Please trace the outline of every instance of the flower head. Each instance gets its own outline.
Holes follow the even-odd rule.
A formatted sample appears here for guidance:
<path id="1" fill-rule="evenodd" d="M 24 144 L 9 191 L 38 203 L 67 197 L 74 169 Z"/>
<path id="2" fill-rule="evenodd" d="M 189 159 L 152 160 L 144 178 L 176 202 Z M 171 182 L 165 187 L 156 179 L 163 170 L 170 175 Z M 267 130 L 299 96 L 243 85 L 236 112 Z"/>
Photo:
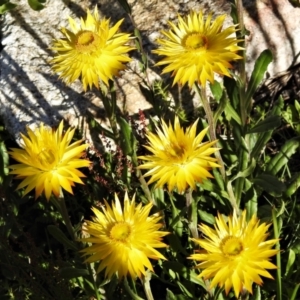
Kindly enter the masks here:
<path id="1" fill-rule="evenodd" d="M 124 206 L 123 210 L 117 195 L 115 195 L 115 202 L 111 206 L 105 201 L 105 207 L 102 212 L 95 208 L 92 209 L 96 217 L 91 221 L 86 221 L 85 232 L 91 235 L 90 237 L 81 239 L 94 245 L 82 250 L 85 255 L 92 255 L 86 259 L 86 263 L 101 261 L 97 270 L 99 272 L 105 269 L 105 277 L 110 278 L 117 272 L 119 279 L 129 274 L 132 278 L 145 276 L 145 267 L 152 271 L 153 269 L 149 258 L 156 259 L 166 259 L 163 255 L 154 248 L 164 248 L 167 245 L 161 242 L 161 238 L 169 233 L 158 230 L 163 226 L 158 221 L 162 218 L 157 214 L 149 216 L 152 206 L 151 202 L 145 206 L 135 204 L 135 196 L 131 201 L 126 193 L 124 201 Z"/>
<path id="2" fill-rule="evenodd" d="M 108 86 L 108 79 L 112 79 L 114 75 L 117 75 L 119 71 L 125 69 L 125 63 L 131 60 L 126 54 L 134 48 L 127 45 L 131 35 L 117 32 L 123 20 L 121 20 L 111 27 L 109 25 L 110 20 L 106 19 L 100 20 L 97 8 L 96 6 L 93 15 L 88 9 L 86 20 L 81 19 L 80 24 L 78 24 L 70 16 L 69 21 L 71 31 L 65 28 L 61 30 L 65 38 L 55 40 L 52 50 L 56 51 L 56 55 L 52 60 L 53 70 L 59 73 L 61 78 L 63 78 L 67 83 L 71 83 L 80 77 L 85 91 L 89 85 L 90 89 L 94 85 L 99 89 L 99 79 Z"/>
<path id="3" fill-rule="evenodd" d="M 201 253 L 192 255 L 188 258 L 203 262 L 196 266 L 202 270 L 199 276 L 206 279 L 213 278 L 209 287 L 214 288 L 218 283 L 220 287 L 225 286 L 226 295 L 232 287 L 237 298 L 243 288 L 252 293 L 252 283 L 254 282 L 260 285 L 263 283 L 261 276 L 272 278 L 271 274 L 265 269 L 276 269 L 275 265 L 269 261 L 270 257 L 276 254 L 279 250 L 271 249 L 277 242 L 277 239 L 266 240 L 268 236 L 266 232 L 270 226 L 265 223 L 260 224 L 255 214 L 248 223 L 246 220 L 246 212 L 245 210 L 239 218 L 234 210 L 233 215 L 228 218 L 228 223 L 219 213 L 216 219 L 215 230 L 203 224 L 199 226 L 200 229 L 206 237 L 203 239 L 191 239 L 196 243 L 200 245 L 204 250 L 198 251 Z"/>
<path id="4" fill-rule="evenodd" d="M 208 128 L 204 129 L 196 136 L 196 131 L 198 120 L 190 127 L 185 131 L 180 125 L 179 120 L 176 116 L 173 129 L 171 124 L 168 126 L 162 119 L 162 130 L 157 127 L 157 134 L 148 133 L 147 138 L 149 141 L 149 145 L 145 146 L 153 155 L 141 156 L 139 158 L 148 161 L 137 168 L 142 169 L 151 169 L 143 176 L 151 176 L 149 184 L 156 181 L 156 186 L 161 187 L 167 183 L 169 192 L 176 187 L 180 193 L 185 191 L 189 185 L 194 190 L 196 182 L 201 183 L 203 179 L 214 177 L 208 172 L 211 168 L 220 166 L 216 163 L 216 158 L 210 157 L 210 155 L 219 149 L 211 147 L 218 141 L 215 141 L 202 143 L 203 138 L 207 132 Z"/>
<path id="5" fill-rule="evenodd" d="M 209 14 L 205 20 L 202 11 L 198 13 L 192 11 L 187 17 L 183 18 L 179 16 L 177 26 L 173 23 L 169 21 L 170 30 L 161 32 L 167 39 L 158 39 L 159 49 L 152 51 L 155 53 L 166 57 L 155 65 L 168 65 L 164 68 L 163 73 L 172 72 L 175 77 L 173 83 L 179 83 L 183 84 L 187 83 L 191 88 L 195 82 L 199 82 L 204 87 L 207 80 L 214 83 L 214 72 L 222 75 L 231 76 L 227 69 L 232 67 L 230 61 L 243 58 L 235 53 L 242 48 L 237 45 L 239 41 L 233 35 L 236 30 L 235 26 L 230 26 L 222 31 L 223 23 L 227 15 L 222 15 L 217 17 L 212 22 L 212 14 Z"/>
<path id="6" fill-rule="evenodd" d="M 77 168 L 86 167 L 90 165 L 89 161 L 80 158 L 88 144 L 81 144 L 83 140 L 79 140 L 71 144 L 70 143 L 73 137 L 75 129 L 69 129 L 63 135 L 63 120 L 56 131 L 42 125 L 34 131 L 27 127 L 28 138 L 21 133 L 24 144 L 23 149 L 12 148 L 9 153 L 11 157 L 21 163 L 10 165 L 10 174 L 17 174 L 16 179 L 23 179 L 18 188 L 26 187 L 24 195 L 35 188 L 35 198 L 39 197 L 45 190 L 45 195 L 48 201 L 52 193 L 58 197 L 61 192 L 61 188 L 71 193 L 75 182 L 83 184 L 81 177 L 86 177 Z"/>

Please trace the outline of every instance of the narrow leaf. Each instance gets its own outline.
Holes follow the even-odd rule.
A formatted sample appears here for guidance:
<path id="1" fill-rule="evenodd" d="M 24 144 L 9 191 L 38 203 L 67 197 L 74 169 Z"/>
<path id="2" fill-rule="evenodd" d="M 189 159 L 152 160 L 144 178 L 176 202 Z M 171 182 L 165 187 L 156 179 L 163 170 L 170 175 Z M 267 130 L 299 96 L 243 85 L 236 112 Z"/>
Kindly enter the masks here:
<path id="1" fill-rule="evenodd" d="M 234 108 L 237 108 L 240 102 L 239 98 L 239 94 L 237 81 L 232 78 L 225 76 L 224 79 L 224 85 L 226 89 L 230 102 Z"/>
<path id="2" fill-rule="evenodd" d="M 132 128 L 124 118 L 120 117 L 119 119 L 119 123 L 121 132 L 121 147 L 125 155 L 132 155 L 135 147 L 136 141 L 136 140 L 132 132 Z"/>
<path id="3" fill-rule="evenodd" d="M 212 93 L 214 98 L 217 102 L 219 102 L 222 96 L 223 92 L 223 90 L 221 84 L 217 81 L 215 81 L 214 84 L 211 84 L 210 87 Z"/>
<path id="4" fill-rule="evenodd" d="M 266 118 L 257 124 L 247 132 L 248 134 L 253 133 L 261 133 L 266 132 L 270 130 L 273 130 L 280 126 L 281 122 L 281 120 L 280 116 L 274 115 Z"/>
<path id="5" fill-rule="evenodd" d="M 291 249 L 289 249 L 289 255 L 287 263 L 286 268 L 285 276 L 287 276 L 291 268 L 295 262 L 296 256 L 295 252 Z"/>
<path id="6" fill-rule="evenodd" d="M 84 269 L 77 269 L 73 267 L 65 267 L 61 269 L 60 268 L 60 273 L 64 279 L 70 279 L 80 277 L 88 276 L 89 274 L 88 270 Z"/>
<path id="7" fill-rule="evenodd" d="M 69 240 L 65 235 L 58 227 L 53 225 L 48 225 L 47 228 L 48 232 L 58 241 L 63 244 L 66 248 L 76 251 L 78 250 L 75 243 Z"/>
<path id="8" fill-rule="evenodd" d="M 127 1 L 125 0 L 118 0 L 118 1 L 126 13 L 130 15 L 131 13 L 131 8 Z"/>
<path id="9" fill-rule="evenodd" d="M 240 116 L 239 116 L 235 110 L 231 105 L 232 104 L 228 103 L 227 104 L 225 108 L 225 113 L 231 118 L 232 118 L 240 125 L 242 124 Z"/>
<path id="10" fill-rule="evenodd" d="M 279 181 L 277 177 L 267 174 L 261 174 L 259 175 L 253 179 L 253 182 L 257 185 L 258 185 L 265 191 L 278 194 L 283 192 L 286 188 L 285 184 L 283 182 Z"/>
<path id="11" fill-rule="evenodd" d="M 251 152 L 251 157 L 257 159 L 257 158 L 262 150 L 266 145 L 266 144 L 270 139 L 272 135 L 273 131 L 271 130 L 268 131 L 263 133 L 260 133 L 257 139 L 257 141 Z M 280 115 L 284 105 L 282 97 L 280 97 L 276 102 L 270 114 L 272 116 Z"/>
<path id="12" fill-rule="evenodd" d="M 18 5 L 9 2 L 7 3 L 2 4 L 4 5 L 0 5 L 0 14 L 4 14 L 6 12 L 11 10 L 17 6 Z"/>
<path id="13" fill-rule="evenodd" d="M 9 172 L 8 166 L 9 164 L 9 156 L 7 152 L 6 146 L 4 141 L 0 141 L 0 184 L 3 183 L 5 176 L 7 176 Z"/>
<path id="14" fill-rule="evenodd" d="M 285 196 L 287 197 L 291 197 L 298 189 L 300 186 L 300 174 L 299 172 L 295 172 L 297 173 L 293 174 L 293 177 L 287 188 L 285 192 Z"/>
<path id="15" fill-rule="evenodd" d="M 291 157 L 297 150 L 300 146 L 300 137 L 296 137 L 289 140 L 283 145 L 278 153 L 271 160 L 268 164 L 266 170 L 266 172 L 271 174 L 274 175 L 278 173 L 281 169 L 283 167 L 286 165 Z"/>
<path id="16" fill-rule="evenodd" d="M 265 49 L 260 55 L 256 61 L 253 72 L 252 72 L 251 76 L 246 93 L 246 99 L 245 103 L 249 103 L 248 102 L 252 97 L 258 86 L 261 82 L 263 78 L 268 66 L 272 60 L 273 59 L 272 54 L 272 53 L 269 49 Z"/>
<path id="17" fill-rule="evenodd" d="M 296 285 L 290 298 L 290 300 L 296 300 L 297 298 L 296 299 L 298 291 L 298 290 L 300 286 L 300 283 L 296 284 Z"/>
<path id="18" fill-rule="evenodd" d="M 28 0 L 28 3 L 31 8 L 36 11 L 43 10 L 41 9 L 45 8 L 45 5 L 41 4 L 46 2 L 46 0 Z"/>
<path id="19" fill-rule="evenodd" d="M 176 300 L 176 298 L 172 291 L 171 290 L 167 288 L 166 291 L 167 295 L 166 293 L 166 300 Z"/>

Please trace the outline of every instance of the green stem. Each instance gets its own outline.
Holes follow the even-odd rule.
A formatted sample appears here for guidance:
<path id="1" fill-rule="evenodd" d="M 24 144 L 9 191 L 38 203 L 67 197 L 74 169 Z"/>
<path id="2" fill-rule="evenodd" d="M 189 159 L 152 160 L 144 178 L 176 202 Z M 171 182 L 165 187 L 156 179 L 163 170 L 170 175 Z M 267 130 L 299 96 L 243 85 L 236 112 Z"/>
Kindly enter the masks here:
<path id="1" fill-rule="evenodd" d="M 236 4 L 238 21 L 238 38 L 241 39 L 241 40 L 239 44 L 241 47 L 245 48 L 245 44 L 244 35 L 245 29 L 243 15 L 243 5 L 242 0 L 236 0 Z M 245 65 L 246 57 L 245 50 L 242 50 L 242 55 L 243 59 L 239 61 L 239 73 L 240 77 L 243 82 L 246 82 L 246 76 Z"/>
<path id="2" fill-rule="evenodd" d="M 281 277 L 282 279 L 281 272 L 281 259 L 280 244 L 279 240 L 280 236 L 280 230 L 278 226 L 276 215 L 276 211 L 274 207 L 272 210 L 272 216 L 274 232 L 274 238 L 278 240 L 274 248 L 278 250 L 278 252 L 276 255 L 276 261 L 277 267 L 276 278 L 277 298 L 278 300 L 282 300 L 282 284 Z"/>
<path id="3" fill-rule="evenodd" d="M 197 209 L 197 201 L 194 200 L 192 196 L 192 191 L 190 188 L 186 193 L 186 203 L 188 218 L 188 226 L 191 232 L 193 238 L 197 239 L 199 238 L 198 234 L 197 225 L 198 220 Z"/>
<path id="4" fill-rule="evenodd" d="M 200 97 L 208 122 L 209 128 L 209 132 L 211 141 L 217 140 L 216 136 L 214 120 L 212 111 L 211 110 L 209 102 L 207 98 L 206 90 L 205 86 L 200 88 L 198 84 L 196 82 L 195 85 L 196 91 Z M 223 160 L 219 151 L 216 151 L 215 154 L 221 167 L 220 170 L 223 178 L 226 183 L 226 175 L 225 168 Z"/>
<path id="5" fill-rule="evenodd" d="M 96 296 L 96 299 L 99 300 L 101 299 L 101 295 L 99 293 L 97 286 L 96 279 L 94 275 L 94 273 L 90 265 L 91 264 L 87 264 L 88 271 L 90 275 L 93 280 L 93 285 Z"/>
<path id="6" fill-rule="evenodd" d="M 52 201 L 58 209 L 60 212 L 66 226 L 68 232 L 70 236 L 73 241 L 75 240 L 75 236 L 73 227 L 71 222 L 69 216 L 65 202 L 63 194 L 61 192 L 61 195 L 57 198 L 52 197 Z"/>
<path id="7" fill-rule="evenodd" d="M 248 300 L 249 298 L 249 292 L 244 288 L 243 288 L 240 295 L 240 299 L 243 300 Z"/>
<path id="8" fill-rule="evenodd" d="M 151 275 L 152 275 L 150 271 L 148 270 L 147 269 L 146 275 L 142 280 L 143 285 L 147 300 L 154 300 L 151 289 L 150 285 Z"/>
<path id="9" fill-rule="evenodd" d="M 235 197 L 238 207 L 241 202 L 242 195 L 244 190 L 245 180 L 245 178 L 244 177 L 240 177 L 236 179 L 235 188 Z M 239 171 L 242 171 L 246 169 L 248 165 L 248 161 L 249 157 L 248 158 L 248 153 L 246 153 L 246 150 L 241 147 L 239 155 Z"/>
<path id="10" fill-rule="evenodd" d="M 241 56 L 244 58 L 240 60 L 238 65 L 239 71 L 240 85 L 239 89 L 240 103 L 240 108 L 241 118 L 243 126 L 245 126 L 247 122 L 247 112 L 250 107 L 249 108 L 249 103 L 246 103 L 246 89 L 246 72 L 245 68 L 246 58 L 246 54 L 245 50 L 241 50 Z M 244 38 L 245 38 L 244 34 L 245 30 L 243 15 L 243 5 L 242 0 L 236 0 L 236 4 L 238 23 L 238 30 L 237 34 L 239 39 L 240 39 L 239 45 L 244 48 L 245 48 L 245 42 Z"/>
<path id="11" fill-rule="evenodd" d="M 114 89 L 114 85 L 113 81 L 109 81 L 109 91 L 111 96 L 110 98 L 101 91 L 103 90 L 98 90 L 100 94 L 100 97 L 104 106 L 108 120 L 109 120 L 111 128 L 113 132 L 115 140 L 117 143 L 119 140 L 119 132 L 117 124 L 116 111 L 117 106 L 116 101 L 116 93 Z"/>
<path id="12" fill-rule="evenodd" d="M 136 169 L 136 175 L 141 184 L 141 187 L 145 195 L 149 202 L 152 202 L 154 206 L 157 206 L 157 204 L 155 200 L 154 200 L 152 196 L 149 188 L 142 174 L 141 170 L 137 169 L 138 165 L 138 160 L 135 152 L 132 156 L 132 160 L 133 164 Z"/>
<path id="13" fill-rule="evenodd" d="M 141 187 L 143 191 L 145 196 L 147 197 L 148 201 L 153 203 L 154 206 L 157 206 L 157 204 L 155 200 L 152 196 L 149 188 L 140 170 L 138 168 L 136 171 L 136 174 L 141 184 Z"/>
<path id="14" fill-rule="evenodd" d="M 213 113 L 212 113 L 208 99 L 207 98 L 206 89 L 203 85 L 200 89 L 199 84 L 195 83 L 195 87 L 197 92 L 200 97 L 204 110 L 205 111 L 209 126 L 209 130 L 210 138 L 212 141 L 217 139 L 216 137 L 214 120 L 213 117 Z"/>
<path id="15" fill-rule="evenodd" d="M 125 276 L 124 282 L 124 286 L 127 292 L 133 300 L 144 300 L 144 299 L 140 297 L 132 291 L 132 290 L 129 285 L 126 277 Z"/>
<path id="16" fill-rule="evenodd" d="M 178 85 L 177 84 L 178 90 L 178 96 L 176 97 L 174 97 L 175 107 L 176 111 L 181 113 L 183 111 L 182 104 L 182 86 Z"/>

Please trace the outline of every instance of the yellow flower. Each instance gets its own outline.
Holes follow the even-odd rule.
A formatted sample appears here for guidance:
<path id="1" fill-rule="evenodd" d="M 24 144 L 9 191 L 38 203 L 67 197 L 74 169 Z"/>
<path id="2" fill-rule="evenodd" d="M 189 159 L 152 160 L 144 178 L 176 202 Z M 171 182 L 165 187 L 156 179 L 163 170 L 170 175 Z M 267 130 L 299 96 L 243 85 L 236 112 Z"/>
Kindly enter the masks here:
<path id="1" fill-rule="evenodd" d="M 252 283 L 254 282 L 261 285 L 263 282 L 260 276 L 269 278 L 273 278 L 266 269 L 276 269 L 277 267 L 268 259 L 279 251 L 271 248 L 277 243 L 278 239 L 267 240 L 267 231 L 270 226 L 265 223 L 260 224 L 255 214 L 248 223 L 246 220 L 246 212 L 245 210 L 239 218 L 234 210 L 233 215 L 228 218 L 228 223 L 219 213 L 216 219 L 215 230 L 203 224 L 199 226 L 200 229 L 206 237 L 203 239 L 191 239 L 205 250 L 201 250 L 199 254 L 193 254 L 188 258 L 203 262 L 196 266 L 202 270 L 199 276 L 206 279 L 213 278 L 210 285 L 211 289 L 217 285 L 224 287 L 227 295 L 233 286 L 235 295 L 238 299 L 239 294 L 243 288 L 252 293 Z"/>
<path id="2" fill-rule="evenodd" d="M 146 135 L 149 142 L 149 146 L 144 146 L 154 155 L 140 156 L 139 158 L 148 161 L 137 168 L 142 169 L 151 169 L 143 176 L 151 176 L 148 184 L 157 181 L 156 187 L 161 187 L 167 183 L 169 192 L 176 187 L 180 193 L 185 191 L 189 185 L 194 190 L 196 182 L 201 183 L 203 179 L 214 177 L 208 171 L 214 167 L 219 167 L 215 158 L 210 157 L 211 154 L 218 150 L 218 148 L 211 148 L 217 141 L 201 143 L 208 129 L 204 129 L 196 136 L 196 131 L 198 120 L 190 127 L 185 131 L 180 125 L 178 117 L 175 117 L 174 130 L 171 124 L 168 126 L 162 119 L 162 131 L 157 126 L 157 135 L 150 132 Z"/>
<path id="3" fill-rule="evenodd" d="M 168 232 L 158 231 L 163 225 L 157 222 L 162 218 L 157 214 L 149 216 L 152 206 L 151 202 L 143 207 L 141 203 L 136 206 L 134 196 L 131 202 L 126 192 L 123 210 L 117 195 L 115 195 L 115 202 L 110 206 L 104 199 L 106 207 L 102 207 L 103 213 L 95 208 L 92 209 L 96 217 L 91 221 L 86 221 L 84 231 L 92 236 L 80 240 L 94 244 L 93 245 L 80 251 L 87 255 L 92 255 L 85 260 L 86 263 L 101 261 L 97 270 L 97 273 L 105 269 L 105 277 L 110 278 L 117 272 L 119 279 L 129 274 L 133 279 L 137 276 L 141 278 L 145 273 L 145 267 L 152 271 L 153 269 L 149 258 L 156 259 L 166 259 L 163 255 L 154 248 L 165 248 L 167 245 L 161 242 L 161 238 L 169 233 Z"/>
<path id="4" fill-rule="evenodd" d="M 131 59 L 125 54 L 134 48 L 127 45 L 131 35 L 117 32 L 123 20 L 118 21 L 114 26 L 110 28 L 109 23 L 110 19 L 99 19 L 98 11 L 96 6 L 93 15 L 88 9 L 86 20 L 81 19 L 80 24 L 77 24 L 73 18 L 69 17 L 69 23 L 72 31 L 62 27 L 61 31 L 66 38 L 54 40 L 53 50 L 57 52 L 51 63 L 53 66 L 53 70 L 59 73 L 61 78 L 63 78 L 67 83 L 71 83 L 80 77 L 85 91 L 89 85 L 91 89 L 94 84 L 99 89 L 99 79 L 108 85 L 108 80 L 113 78 L 114 75 L 118 75 L 119 71 L 125 69 L 124 63 L 129 62 Z"/>
<path id="5" fill-rule="evenodd" d="M 199 82 L 204 87 L 207 80 L 214 83 L 214 72 L 231 77 L 227 69 L 232 67 L 230 61 L 243 58 L 236 53 L 237 51 L 243 49 L 236 44 L 240 41 L 233 36 L 236 30 L 235 26 L 231 26 L 222 31 L 223 23 L 227 15 L 219 16 L 212 22 L 212 13 L 207 16 L 206 21 L 201 10 L 198 14 L 192 11 L 187 17 L 183 18 L 179 16 L 178 26 L 169 21 L 170 30 L 161 32 L 167 39 L 158 39 L 159 49 L 152 51 L 155 53 L 166 57 L 156 64 L 157 66 L 164 65 L 168 65 L 163 69 L 163 73 L 173 72 L 174 79 L 173 84 L 178 82 L 182 84 L 188 83 L 191 88 L 195 82 Z"/>
<path id="6" fill-rule="evenodd" d="M 63 135 L 63 120 L 56 131 L 46 127 L 42 124 L 34 131 L 27 127 L 28 138 L 21 133 L 24 144 L 23 149 L 13 148 L 9 153 L 11 157 L 20 163 L 9 166 L 11 170 L 10 174 L 17 174 L 16 179 L 24 179 L 19 185 L 18 189 L 26 187 L 24 195 L 35 188 L 35 198 L 39 197 L 45 189 L 45 195 L 48 201 L 52 192 L 56 197 L 60 196 L 62 188 L 72 194 L 72 188 L 75 182 L 83 184 L 81 177 L 86 177 L 76 168 L 86 167 L 90 165 L 89 161 L 80 158 L 88 144 L 81 144 L 83 140 L 79 140 L 71 144 L 70 143 L 74 134 L 75 129 L 69 129 Z"/>

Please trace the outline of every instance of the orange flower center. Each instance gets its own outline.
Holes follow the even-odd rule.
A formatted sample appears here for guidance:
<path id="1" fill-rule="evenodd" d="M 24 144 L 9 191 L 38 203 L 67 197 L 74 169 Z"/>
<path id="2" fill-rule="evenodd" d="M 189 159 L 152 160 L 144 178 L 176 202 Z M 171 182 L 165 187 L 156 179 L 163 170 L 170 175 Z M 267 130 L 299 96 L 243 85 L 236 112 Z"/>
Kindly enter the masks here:
<path id="1" fill-rule="evenodd" d="M 206 49 L 208 46 L 208 41 L 207 37 L 201 34 L 197 33 L 193 33 L 189 34 L 185 37 L 184 38 L 182 43 L 184 47 L 189 49 L 191 50 Z"/>
<path id="2" fill-rule="evenodd" d="M 52 166 L 52 165 L 56 160 L 56 155 L 53 151 L 53 149 L 43 149 L 39 154 L 38 152 L 37 158 L 41 165 L 48 167 Z"/>
<path id="3" fill-rule="evenodd" d="M 185 145 L 177 142 L 170 142 L 170 143 L 166 148 L 165 150 L 168 155 L 174 159 L 182 158 L 186 150 Z"/>
<path id="4" fill-rule="evenodd" d="M 240 254 L 243 250 L 243 245 L 240 239 L 236 237 L 232 236 L 228 236 L 222 240 L 221 245 L 221 249 L 224 255 L 227 256 L 235 256 Z"/>
<path id="5" fill-rule="evenodd" d="M 129 237 L 131 233 L 131 229 L 129 225 L 130 224 L 124 223 L 118 223 L 114 225 L 110 231 L 110 237 L 115 240 L 124 242 Z"/>
<path id="6" fill-rule="evenodd" d="M 98 47 L 100 38 L 99 37 L 98 35 L 91 31 L 83 31 L 78 34 L 75 44 L 76 42 L 76 48 L 79 52 L 84 53 L 90 53 L 96 51 Z"/>

